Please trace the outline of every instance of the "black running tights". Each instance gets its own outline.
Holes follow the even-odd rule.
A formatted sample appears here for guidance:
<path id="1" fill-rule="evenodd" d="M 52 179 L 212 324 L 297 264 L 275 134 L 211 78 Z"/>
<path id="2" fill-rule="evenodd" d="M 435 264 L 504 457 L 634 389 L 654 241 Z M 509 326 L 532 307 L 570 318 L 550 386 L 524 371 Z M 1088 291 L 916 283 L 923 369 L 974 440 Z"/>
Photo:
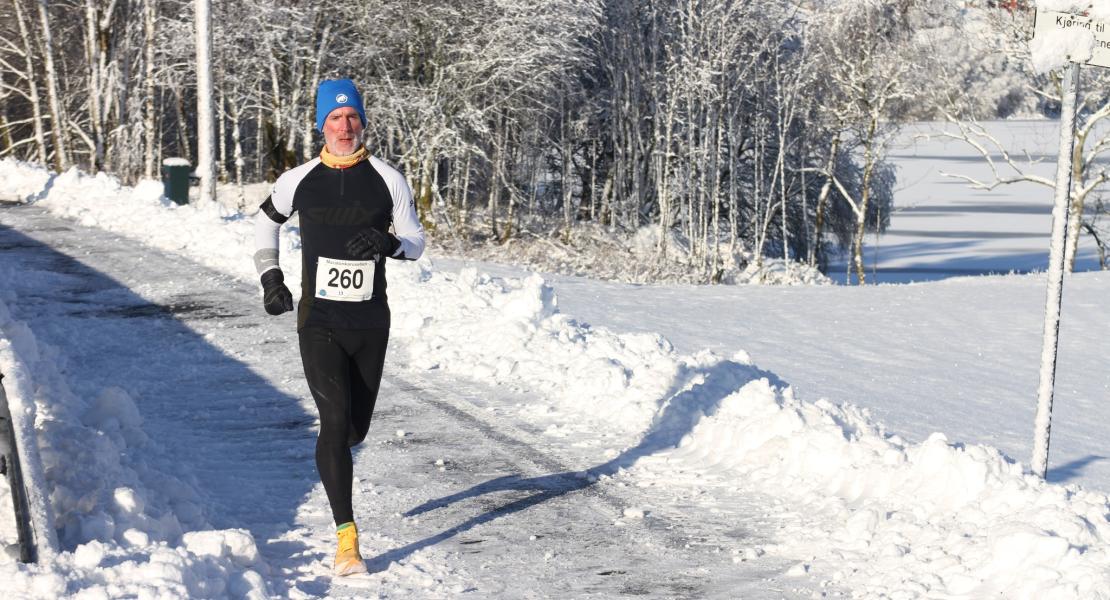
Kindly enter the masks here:
<path id="1" fill-rule="evenodd" d="M 368 432 L 382 375 L 389 329 L 352 330 L 336 330 L 318 327 L 305 327 L 299 331 L 300 350 L 306 379 L 319 412 L 320 428 L 315 454 L 317 466 L 336 524 L 353 521 L 352 494 L 353 466 L 351 447 L 361 442 Z"/>

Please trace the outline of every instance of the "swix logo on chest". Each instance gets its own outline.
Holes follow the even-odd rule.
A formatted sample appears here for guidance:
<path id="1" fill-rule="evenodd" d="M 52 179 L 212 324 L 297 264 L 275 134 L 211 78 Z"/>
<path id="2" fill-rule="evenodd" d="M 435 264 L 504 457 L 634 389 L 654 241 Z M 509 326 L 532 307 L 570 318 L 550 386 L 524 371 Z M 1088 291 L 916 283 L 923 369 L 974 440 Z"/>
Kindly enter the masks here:
<path id="1" fill-rule="evenodd" d="M 373 224 L 373 212 L 362 206 L 346 206 L 344 207 L 312 207 L 301 210 L 302 220 L 308 223 L 324 225 L 352 225 L 367 226 Z"/>

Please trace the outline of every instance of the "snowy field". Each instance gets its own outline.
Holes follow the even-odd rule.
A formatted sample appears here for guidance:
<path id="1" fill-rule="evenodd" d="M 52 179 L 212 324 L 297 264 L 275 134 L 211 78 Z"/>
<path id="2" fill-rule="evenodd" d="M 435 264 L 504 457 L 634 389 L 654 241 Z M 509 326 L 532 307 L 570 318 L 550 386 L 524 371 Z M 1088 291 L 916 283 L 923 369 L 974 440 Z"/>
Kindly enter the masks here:
<path id="1" fill-rule="evenodd" d="M 970 272 L 1034 272 L 1045 265 L 1050 203 L 1048 190 L 1012 186 L 984 196 L 942 176 L 942 172 L 981 174 L 968 149 L 907 137 L 898 155 L 900 189 L 890 234 L 869 249 L 881 281 L 940 280 L 909 285 L 782 287 L 639 286 L 530 274 L 510 265 L 476 265 L 432 255 L 416 264 L 389 264 L 394 326 L 379 415 L 356 461 L 356 505 L 372 575 L 336 584 L 326 578 L 333 543 L 327 505 L 311 464 L 315 412 L 301 378 L 292 318 L 266 318 L 258 303 L 246 217 L 213 207 L 176 207 L 159 200 L 156 182 L 125 189 L 105 176 L 56 175 L 8 161 L 0 162 L 1 196 L 34 203 L 0 207 L 0 358 L 9 397 L 38 448 L 29 457 L 57 533 L 56 548 L 41 565 L 0 564 L 0 590 L 26 597 L 611 597 L 1110 598 L 1110 453 L 1110 373 L 1105 368 L 1107 274 L 1084 272 L 1067 279 L 1049 482 L 1027 475 L 1045 280 L 1037 274 L 958 278 Z M 1045 123 L 998 124 L 1016 141 L 1055 138 Z M 297 265 L 297 230 L 283 232 L 284 265 Z"/>

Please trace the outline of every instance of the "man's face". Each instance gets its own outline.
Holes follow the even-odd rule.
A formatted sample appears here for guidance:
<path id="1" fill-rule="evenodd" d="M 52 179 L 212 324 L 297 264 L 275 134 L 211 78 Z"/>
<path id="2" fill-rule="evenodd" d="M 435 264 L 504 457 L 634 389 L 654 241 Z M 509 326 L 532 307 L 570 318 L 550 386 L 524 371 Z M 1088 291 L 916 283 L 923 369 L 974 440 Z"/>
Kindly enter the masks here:
<path id="1" fill-rule="evenodd" d="M 328 151 L 332 154 L 338 156 L 346 156 L 352 154 L 361 144 L 361 134 L 364 129 L 358 113 L 354 107 L 341 107 L 332 111 L 324 120 L 323 133 Z"/>

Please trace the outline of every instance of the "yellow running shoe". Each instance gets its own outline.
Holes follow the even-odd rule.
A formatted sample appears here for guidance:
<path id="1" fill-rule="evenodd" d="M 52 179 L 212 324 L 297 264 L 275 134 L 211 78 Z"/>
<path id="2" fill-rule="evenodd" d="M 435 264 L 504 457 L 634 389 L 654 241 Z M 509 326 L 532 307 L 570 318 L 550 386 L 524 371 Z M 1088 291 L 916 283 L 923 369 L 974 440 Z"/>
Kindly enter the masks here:
<path id="1" fill-rule="evenodd" d="M 367 568 L 361 556 L 359 548 L 357 528 L 354 522 L 341 524 L 337 530 L 338 544 L 333 570 L 335 576 L 345 576 L 353 574 L 367 572 Z"/>

